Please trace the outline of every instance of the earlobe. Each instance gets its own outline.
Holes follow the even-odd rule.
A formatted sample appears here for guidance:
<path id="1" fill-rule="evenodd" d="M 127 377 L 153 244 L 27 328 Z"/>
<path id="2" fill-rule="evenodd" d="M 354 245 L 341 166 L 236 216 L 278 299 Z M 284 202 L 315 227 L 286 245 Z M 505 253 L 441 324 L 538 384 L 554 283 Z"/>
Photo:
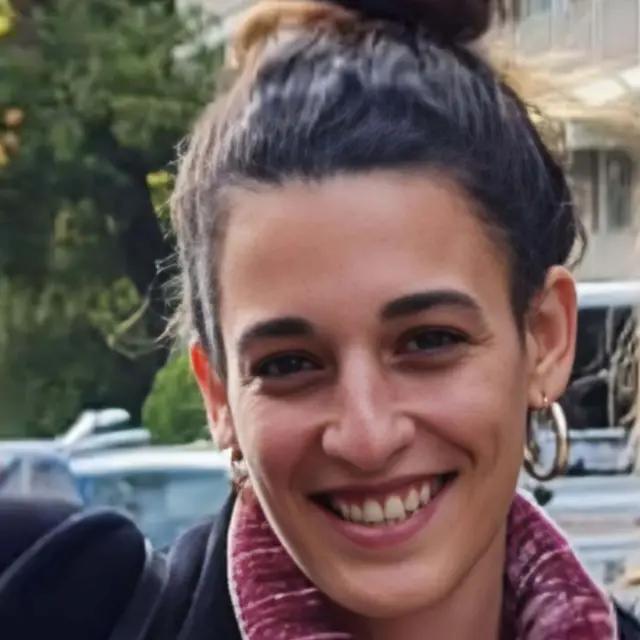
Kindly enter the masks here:
<path id="1" fill-rule="evenodd" d="M 563 394 L 570 377 L 574 360 L 577 323 L 577 299 L 575 283 L 570 273 L 564 267 L 552 267 L 548 272 L 544 288 L 536 301 L 529 317 L 528 330 L 534 343 L 530 395 L 530 402 L 533 407 L 539 407 L 545 395 L 553 402 Z"/>
<path id="2" fill-rule="evenodd" d="M 192 368 L 199 385 L 203 398 L 212 437 L 219 449 L 226 449 L 232 446 L 234 440 L 233 435 L 233 426 L 229 409 L 225 384 L 214 370 L 205 351 L 200 343 L 193 343 L 190 348 L 190 356 Z"/>

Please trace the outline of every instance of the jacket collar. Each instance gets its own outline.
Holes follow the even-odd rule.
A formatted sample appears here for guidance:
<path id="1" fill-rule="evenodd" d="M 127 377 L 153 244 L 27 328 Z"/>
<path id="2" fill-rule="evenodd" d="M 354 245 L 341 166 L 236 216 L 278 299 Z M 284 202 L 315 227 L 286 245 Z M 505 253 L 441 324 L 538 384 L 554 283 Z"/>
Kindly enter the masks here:
<path id="1" fill-rule="evenodd" d="M 507 561 L 505 569 L 505 589 L 502 636 L 511 640 L 614 640 L 617 636 L 615 616 L 612 603 L 592 580 L 574 554 L 567 540 L 539 508 L 522 495 L 516 493 L 508 517 Z M 234 509 L 227 544 L 229 588 L 235 614 L 243 640 L 258 640 L 275 637 L 284 640 L 351 640 L 353 635 L 340 628 L 334 606 L 302 573 L 278 539 L 255 500 L 238 500 Z"/>

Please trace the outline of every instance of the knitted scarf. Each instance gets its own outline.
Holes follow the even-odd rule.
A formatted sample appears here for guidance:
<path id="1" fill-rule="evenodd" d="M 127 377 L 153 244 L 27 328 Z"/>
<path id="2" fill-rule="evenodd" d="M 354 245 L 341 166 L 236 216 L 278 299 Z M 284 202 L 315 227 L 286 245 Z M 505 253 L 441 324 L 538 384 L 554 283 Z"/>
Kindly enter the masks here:
<path id="1" fill-rule="evenodd" d="M 502 637 L 511 640 L 616 640 L 616 624 L 612 604 L 586 572 L 563 535 L 538 508 L 522 495 L 516 493 L 508 517 L 507 556 L 502 618 Z M 229 589 L 243 640 L 352 640 L 353 635 L 340 627 L 335 613 L 335 606 L 304 576 L 272 530 L 257 502 L 238 500 L 233 514 L 228 545 Z"/>

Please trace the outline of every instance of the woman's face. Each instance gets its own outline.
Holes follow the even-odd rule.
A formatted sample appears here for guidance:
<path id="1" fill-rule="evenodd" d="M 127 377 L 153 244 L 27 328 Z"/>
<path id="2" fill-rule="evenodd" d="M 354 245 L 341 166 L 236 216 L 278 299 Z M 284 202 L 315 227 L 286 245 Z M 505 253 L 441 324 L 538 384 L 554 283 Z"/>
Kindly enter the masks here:
<path id="1" fill-rule="evenodd" d="M 226 388 L 218 381 L 218 392 L 206 394 L 218 437 L 234 440 L 242 451 L 253 488 L 273 528 L 299 566 L 322 591 L 345 608 L 369 616 L 394 615 L 436 602 L 459 586 L 489 553 L 499 560 L 508 512 L 522 460 L 527 407 L 560 389 L 571 365 L 571 284 L 564 301 L 552 291 L 546 315 L 519 335 L 510 305 L 507 261 L 476 217 L 468 200 L 447 181 L 380 172 L 362 176 L 340 177 L 313 184 L 298 183 L 235 195 L 220 266 L 221 300 L 220 319 L 228 366 Z"/>

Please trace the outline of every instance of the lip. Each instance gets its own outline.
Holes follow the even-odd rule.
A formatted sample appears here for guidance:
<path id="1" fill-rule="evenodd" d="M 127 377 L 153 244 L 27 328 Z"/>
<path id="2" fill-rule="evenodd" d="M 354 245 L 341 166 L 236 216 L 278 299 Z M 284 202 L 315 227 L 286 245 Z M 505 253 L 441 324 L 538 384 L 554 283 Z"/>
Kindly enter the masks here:
<path id="1" fill-rule="evenodd" d="M 458 479 L 454 479 L 445 485 L 435 497 L 415 515 L 401 523 L 383 526 L 366 526 L 345 520 L 311 500 L 309 500 L 313 507 L 318 510 L 332 529 L 351 543 L 370 550 L 383 549 L 403 544 L 409 541 L 426 527 L 439 508 L 442 502 L 448 495 L 451 488 Z"/>
<path id="2" fill-rule="evenodd" d="M 334 487 L 315 492 L 313 495 L 330 495 L 333 497 L 342 498 L 346 496 L 377 496 L 408 488 L 422 482 L 428 482 L 437 477 L 446 476 L 456 472 L 449 470 L 450 471 L 437 472 L 426 474 L 425 473 L 410 475 L 384 482 L 369 484 L 360 484 L 342 485 L 338 487 Z"/>

